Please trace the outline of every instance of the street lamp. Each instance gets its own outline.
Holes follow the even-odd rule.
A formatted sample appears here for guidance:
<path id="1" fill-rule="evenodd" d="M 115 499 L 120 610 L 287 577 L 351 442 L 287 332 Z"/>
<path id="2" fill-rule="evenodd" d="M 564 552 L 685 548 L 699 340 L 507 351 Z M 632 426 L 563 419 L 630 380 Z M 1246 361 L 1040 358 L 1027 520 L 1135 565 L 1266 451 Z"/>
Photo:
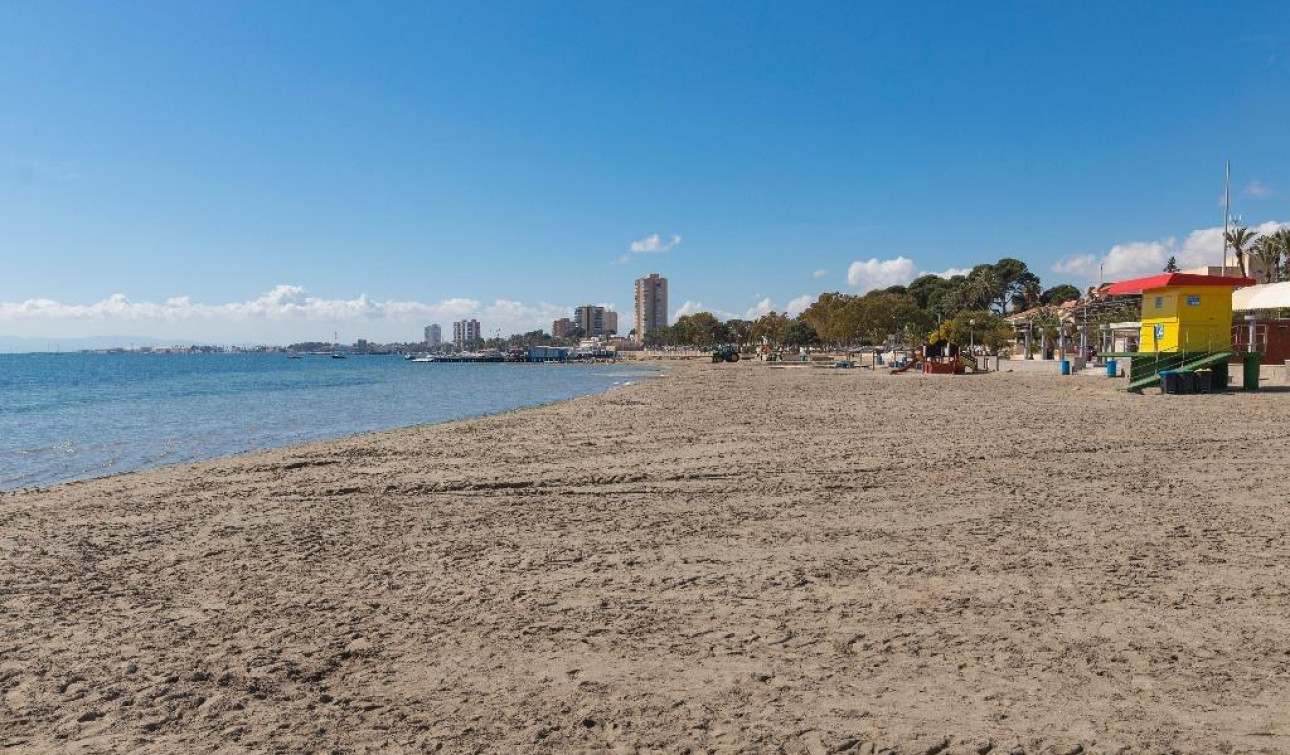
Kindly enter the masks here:
<path id="1" fill-rule="evenodd" d="M 970 319 L 969 324 L 970 344 L 969 353 L 974 354 L 974 333 L 975 319 Z"/>

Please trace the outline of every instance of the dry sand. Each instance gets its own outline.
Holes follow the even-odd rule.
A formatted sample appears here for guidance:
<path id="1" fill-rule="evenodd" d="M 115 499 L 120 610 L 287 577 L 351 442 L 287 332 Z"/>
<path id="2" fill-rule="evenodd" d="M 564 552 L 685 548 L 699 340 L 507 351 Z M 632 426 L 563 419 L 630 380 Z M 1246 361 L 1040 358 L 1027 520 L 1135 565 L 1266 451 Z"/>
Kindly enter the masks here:
<path id="1" fill-rule="evenodd" d="M 22 753 L 449 752 L 784 752 L 1024 753 L 1290 752 L 1290 392 L 1171 397 L 1118 394 L 1107 380 L 1002 374 L 953 378 L 741 364 L 679 366 L 664 377 L 593 398 L 478 420 L 373 435 L 0 497 L 0 748 Z"/>

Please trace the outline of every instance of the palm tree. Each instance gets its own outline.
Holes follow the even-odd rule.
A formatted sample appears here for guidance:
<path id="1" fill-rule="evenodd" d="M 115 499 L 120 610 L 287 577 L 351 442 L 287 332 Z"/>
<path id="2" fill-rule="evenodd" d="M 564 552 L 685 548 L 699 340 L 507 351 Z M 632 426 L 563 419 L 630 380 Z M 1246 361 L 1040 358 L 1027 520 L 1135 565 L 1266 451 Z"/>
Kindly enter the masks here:
<path id="1" fill-rule="evenodd" d="M 1007 309 L 1007 303 L 1005 297 L 1007 287 L 1005 282 L 1001 280 L 991 265 L 977 265 L 969 275 L 964 292 L 969 309 L 986 309 L 997 303 L 1006 315 Z"/>
<path id="2" fill-rule="evenodd" d="M 1247 227 L 1236 227 L 1226 232 L 1226 241 L 1232 247 L 1241 275 L 1246 276 L 1247 270 L 1246 251 L 1257 237 L 1257 233 L 1251 232 Z"/>
<path id="3" fill-rule="evenodd" d="M 1018 309 L 1028 309 L 1039 305 L 1042 301 L 1043 289 L 1040 281 L 1036 276 L 1023 281 L 1019 294 L 1014 295 L 1013 305 Z"/>
<path id="4" fill-rule="evenodd" d="M 1278 271 L 1278 277 L 1282 280 L 1290 280 L 1290 227 L 1286 228 L 1282 228 L 1274 233 L 1272 237 L 1277 243 L 1280 248 L 1280 255 L 1282 263 L 1282 269 Z"/>
<path id="5" fill-rule="evenodd" d="M 1276 282 L 1279 277 L 1282 257 L 1284 253 L 1283 246 L 1283 241 L 1279 236 L 1281 232 L 1277 234 L 1267 235 L 1259 238 L 1250 249 L 1249 256 L 1252 262 L 1256 263 L 1259 268 L 1258 275 L 1260 282 L 1267 283 Z"/>

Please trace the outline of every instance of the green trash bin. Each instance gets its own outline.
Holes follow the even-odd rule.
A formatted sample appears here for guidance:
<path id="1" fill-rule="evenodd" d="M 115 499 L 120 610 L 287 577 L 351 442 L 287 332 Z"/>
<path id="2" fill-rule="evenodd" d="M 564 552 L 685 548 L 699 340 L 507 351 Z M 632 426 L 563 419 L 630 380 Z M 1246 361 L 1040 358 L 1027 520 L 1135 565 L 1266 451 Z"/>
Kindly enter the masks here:
<path id="1" fill-rule="evenodd" d="M 1209 393 L 1213 391 L 1213 371 L 1209 369 L 1200 369 L 1195 371 L 1195 393 Z"/>
<path id="2" fill-rule="evenodd" d="M 1258 390 L 1259 386 L 1260 365 L 1262 354 L 1257 352 L 1248 352 L 1242 355 L 1243 369 L 1243 390 L 1252 391 Z"/>

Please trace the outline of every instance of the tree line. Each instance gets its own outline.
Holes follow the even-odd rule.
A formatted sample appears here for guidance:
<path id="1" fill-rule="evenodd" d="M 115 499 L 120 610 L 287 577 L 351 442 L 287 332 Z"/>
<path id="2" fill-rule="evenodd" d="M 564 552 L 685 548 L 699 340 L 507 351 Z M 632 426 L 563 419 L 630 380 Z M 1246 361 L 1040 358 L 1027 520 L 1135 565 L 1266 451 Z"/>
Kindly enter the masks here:
<path id="1" fill-rule="evenodd" d="M 1046 288 L 1022 260 L 1004 258 L 992 264 L 978 264 L 965 274 L 944 277 L 928 273 L 908 283 L 858 295 L 836 292 L 824 293 L 797 317 L 774 311 L 752 320 L 734 319 L 723 321 L 708 311 L 685 315 L 668 327 L 646 334 L 646 347 L 679 346 L 707 347 L 725 343 L 747 346 L 767 342 L 776 347 L 824 346 L 831 348 L 861 347 L 895 343 L 921 344 L 934 330 L 956 342 L 981 344 L 995 350 L 1011 339 L 1012 328 L 1002 319 L 1010 313 L 1080 299 L 1081 291 L 1068 283 Z"/>
<path id="2" fill-rule="evenodd" d="M 1225 235 L 1228 246 L 1232 248 L 1238 266 L 1242 276 L 1253 277 L 1260 283 L 1272 283 L 1290 280 L 1290 228 L 1282 228 L 1270 233 L 1261 235 L 1245 227 L 1237 227 L 1227 231 Z M 1176 263 L 1171 256 L 1170 262 L 1174 269 L 1165 268 L 1170 272 L 1176 271 Z"/>

